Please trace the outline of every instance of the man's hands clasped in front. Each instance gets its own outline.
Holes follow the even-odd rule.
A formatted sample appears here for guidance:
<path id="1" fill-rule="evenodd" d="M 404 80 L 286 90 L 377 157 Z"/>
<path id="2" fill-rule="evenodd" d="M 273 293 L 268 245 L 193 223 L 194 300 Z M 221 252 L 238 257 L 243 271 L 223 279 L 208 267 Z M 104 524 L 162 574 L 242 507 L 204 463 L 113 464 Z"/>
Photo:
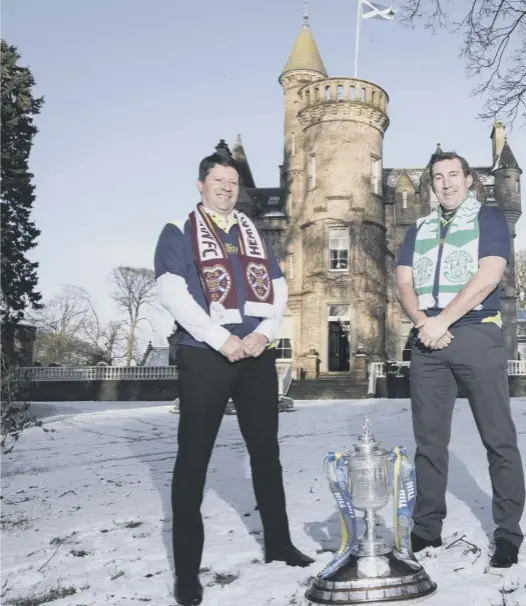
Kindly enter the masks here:
<path id="1" fill-rule="evenodd" d="M 446 348 L 451 342 L 454 337 L 449 330 L 448 324 L 439 316 L 429 317 L 424 321 L 415 326 L 418 331 L 418 337 L 421 343 L 427 348 L 436 350 Z"/>
<path id="2" fill-rule="evenodd" d="M 267 338 L 262 334 L 253 332 L 245 337 L 243 340 L 243 346 L 246 356 L 251 357 L 259 357 L 263 352 L 267 346 L 268 342 Z"/>
<path id="3" fill-rule="evenodd" d="M 236 362 L 246 357 L 259 357 L 265 349 L 268 343 L 267 338 L 262 334 L 254 332 L 246 336 L 243 340 L 234 335 L 230 335 L 219 351 L 231 362 Z"/>

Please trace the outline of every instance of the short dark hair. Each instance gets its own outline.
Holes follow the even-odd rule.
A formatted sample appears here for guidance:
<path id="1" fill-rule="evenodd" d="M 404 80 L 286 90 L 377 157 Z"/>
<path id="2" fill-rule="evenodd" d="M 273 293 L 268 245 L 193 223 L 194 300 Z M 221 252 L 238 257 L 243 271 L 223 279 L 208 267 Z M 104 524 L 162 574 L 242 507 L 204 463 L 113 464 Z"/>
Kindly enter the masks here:
<path id="1" fill-rule="evenodd" d="M 198 174 L 199 181 L 204 182 L 207 176 L 214 166 L 217 165 L 234 168 L 239 175 L 240 171 L 236 162 L 232 157 L 217 153 L 215 153 L 202 159 L 199 165 L 199 176 Z"/>
<path id="2" fill-rule="evenodd" d="M 461 156 L 455 152 L 437 152 L 432 155 L 430 161 L 429 165 L 429 169 L 431 177 L 433 177 L 433 167 L 435 164 L 444 160 L 452 160 L 457 159 L 460 161 L 463 171 L 465 177 L 469 176 L 471 172 L 469 165 L 465 158 Z"/>

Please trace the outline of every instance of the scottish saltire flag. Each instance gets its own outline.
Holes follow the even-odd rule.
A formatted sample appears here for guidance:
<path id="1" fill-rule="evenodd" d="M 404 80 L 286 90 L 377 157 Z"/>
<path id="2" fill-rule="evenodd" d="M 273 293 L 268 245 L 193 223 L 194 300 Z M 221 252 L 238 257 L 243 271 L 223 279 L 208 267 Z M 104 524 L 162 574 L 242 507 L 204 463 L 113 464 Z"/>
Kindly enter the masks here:
<path id="1" fill-rule="evenodd" d="M 391 20 L 395 19 L 396 11 L 392 7 L 388 7 L 368 0 L 358 0 L 361 2 L 362 10 L 362 19 L 384 19 Z"/>

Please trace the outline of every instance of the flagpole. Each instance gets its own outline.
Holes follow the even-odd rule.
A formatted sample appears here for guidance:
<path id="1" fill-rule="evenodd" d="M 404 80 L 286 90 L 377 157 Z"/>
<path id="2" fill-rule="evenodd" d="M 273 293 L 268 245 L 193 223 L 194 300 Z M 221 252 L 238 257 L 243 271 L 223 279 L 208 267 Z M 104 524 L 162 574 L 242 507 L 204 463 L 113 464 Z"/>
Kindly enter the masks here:
<path id="1" fill-rule="evenodd" d="M 357 21 L 356 25 L 355 48 L 355 57 L 354 74 L 354 78 L 358 78 L 358 60 L 360 37 L 360 32 L 362 16 L 362 0 L 357 0 Z"/>

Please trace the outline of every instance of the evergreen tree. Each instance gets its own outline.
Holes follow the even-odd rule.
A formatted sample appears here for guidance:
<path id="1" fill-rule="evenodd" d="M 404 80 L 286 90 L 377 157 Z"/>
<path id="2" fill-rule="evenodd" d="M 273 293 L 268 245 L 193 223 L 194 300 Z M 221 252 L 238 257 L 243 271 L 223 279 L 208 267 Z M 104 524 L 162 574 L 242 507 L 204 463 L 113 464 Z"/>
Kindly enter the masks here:
<path id="1" fill-rule="evenodd" d="M 30 218 L 35 196 L 32 180 L 33 176 L 29 170 L 28 163 L 34 137 L 38 132 L 33 119 L 40 111 L 43 104 L 43 97 L 37 98 L 33 95 L 34 79 L 29 68 L 21 66 L 17 48 L 1 40 L 1 187 L 0 191 L 1 205 L 1 287 L 0 310 L 4 343 L 11 341 L 16 326 L 23 319 L 27 308 L 38 309 L 41 295 L 37 290 L 37 263 L 30 261 L 26 254 L 36 246 L 40 232 Z"/>

